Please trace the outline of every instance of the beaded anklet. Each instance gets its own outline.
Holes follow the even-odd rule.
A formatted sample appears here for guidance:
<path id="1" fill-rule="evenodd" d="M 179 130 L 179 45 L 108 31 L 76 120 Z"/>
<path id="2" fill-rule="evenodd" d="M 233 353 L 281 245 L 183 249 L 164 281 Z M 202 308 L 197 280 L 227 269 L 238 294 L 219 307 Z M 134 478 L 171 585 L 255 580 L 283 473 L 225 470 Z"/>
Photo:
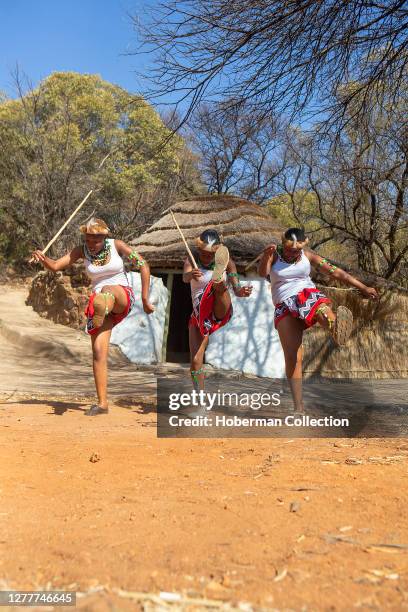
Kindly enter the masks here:
<path id="1" fill-rule="evenodd" d="M 322 305 L 316 309 L 315 316 L 320 314 L 325 317 L 328 323 L 329 330 L 331 331 L 333 327 L 334 322 L 331 318 L 330 320 L 327 313 L 329 309 L 329 308 L 326 304 Z"/>
<path id="2" fill-rule="evenodd" d="M 108 292 L 101 292 L 101 295 L 103 295 L 105 300 L 105 315 L 109 315 L 109 311 L 107 303 L 107 297 L 109 297 L 113 298 L 114 303 L 115 301 L 115 297 L 112 293 Z"/>
<path id="3" fill-rule="evenodd" d="M 192 378 L 195 383 L 198 383 L 198 376 L 201 374 L 205 375 L 205 370 L 203 365 L 200 369 L 196 370 L 190 370 L 190 373 Z"/>

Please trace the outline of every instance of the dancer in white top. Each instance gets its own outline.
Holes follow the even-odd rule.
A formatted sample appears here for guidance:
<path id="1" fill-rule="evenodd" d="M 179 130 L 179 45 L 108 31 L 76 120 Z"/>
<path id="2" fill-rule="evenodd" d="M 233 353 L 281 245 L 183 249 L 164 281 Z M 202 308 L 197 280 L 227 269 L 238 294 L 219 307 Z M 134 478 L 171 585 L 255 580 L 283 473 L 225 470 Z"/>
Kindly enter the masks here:
<path id="1" fill-rule="evenodd" d="M 232 308 L 231 299 L 228 289 L 228 280 L 237 297 L 250 297 L 253 288 L 249 286 L 241 286 L 235 264 L 229 256 L 227 247 L 221 244 L 220 235 L 214 230 L 210 229 L 204 231 L 196 241 L 198 249 L 194 256 L 198 262 L 198 268 L 193 268 L 192 262 L 188 259 L 184 260 L 183 281 L 191 285 L 193 309 L 189 324 L 189 338 L 191 362 L 190 370 L 195 390 L 204 389 L 204 371 L 203 367 L 205 352 L 208 345 L 209 336 L 228 322 L 232 315 Z"/>
<path id="2" fill-rule="evenodd" d="M 310 250 L 304 250 L 308 242 L 303 230 L 298 228 L 290 228 L 282 235 L 282 246 L 270 245 L 265 249 L 258 268 L 259 275 L 269 278 L 271 283 L 272 297 L 275 308 L 275 326 L 278 331 L 285 358 L 286 374 L 291 386 L 296 411 L 303 411 L 302 386 L 302 340 L 304 330 L 318 323 L 330 332 L 335 342 L 340 346 L 346 343 L 352 331 L 353 317 L 351 311 L 342 305 L 338 307 L 335 314 L 331 308 L 331 301 L 322 292 L 318 290 L 310 277 L 311 265 L 349 286 L 355 287 L 366 297 L 376 300 L 378 295 L 376 290 L 363 284 L 352 276 Z"/>
<path id="3" fill-rule="evenodd" d="M 91 337 L 93 357 L 93 370 L 98 402 L 84 413 L 91 416 L 108 412 L 107 383 L 107 364 L 110 338 L 113 327 L 119 323 L 130 313 L 135 301 L 134 293 L 128 282 L 122 257 L 126 257 L 141 274 L 143 310 L 149 315 L 155 310 L 149 301 L 150 270 L 147 264 L 139 254 L 122 241 L 108 238 L 109 228 L 102 219 L 92 218 L 87 224 L 80 227 L 80 231 L 85 237 L 83 244 L 76 247 L 70 252 L 55 260 L 46 256 L 38 249 L 33 254 L 33 259 L 49 270 L 55 272 L 65 269 L 80 259 L 84 260 L 85 270 L 91 281 L 92 291 L 86 311 L 87 319 L 86 331 Z"/>

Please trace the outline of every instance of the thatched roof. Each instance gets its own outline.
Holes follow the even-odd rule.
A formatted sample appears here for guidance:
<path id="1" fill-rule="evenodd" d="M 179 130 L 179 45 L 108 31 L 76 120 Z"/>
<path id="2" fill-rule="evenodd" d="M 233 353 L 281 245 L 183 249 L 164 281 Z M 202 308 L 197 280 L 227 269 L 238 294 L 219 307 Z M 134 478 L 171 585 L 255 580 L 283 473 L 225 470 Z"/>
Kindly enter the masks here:
<path id="1" fill-rule="evenodd" d="M 178 223 L 192 251 L 195 251 L 195 240 L 204 229 L 214 228 L 221 234 L 240 272 L 271 242 L 276 241 L 280 242 L 281 235 L 285 228 L 260 206 L 239 197 L 223 194 L 221 195 L 202 195 L 173 204 L 172 209 Z M 169 210 L 164 212 L 163 216 L 143 234 L 131 242 L 146 259 L 152 269 L 181 270 L 186 256 L 186 250 Z M 336 264 L 365 283 L 383 289 L 396 290 L 404 294 L 408 293 L 407 289 L 376 275 L 357 270 L 332 260 Z M 333 279 L 314 271 L 313 276 L 315 281 L 324 284 L 334 284 Z M 256 264 L 250 269 L 255 272 Z"/>
<path id="2" fill-rule="evenodd" d="M 283 228 L 260 206 L 241 198 L 229 195 L 202 195 L 175 204 L 172 209 L 190 247 L 194 251 L 194 241 L 204 229 L 214 228 L 220 233 L 234 260 L 240 269 L 256 257 L 263 248 L 273 240 L 279 239 Z M 146 257 L 151 268 L 176 269 L 181 269 L 186 256 L 186 250 L 171 215 L 169 210 L 143 234 L 130 243 Z"/>

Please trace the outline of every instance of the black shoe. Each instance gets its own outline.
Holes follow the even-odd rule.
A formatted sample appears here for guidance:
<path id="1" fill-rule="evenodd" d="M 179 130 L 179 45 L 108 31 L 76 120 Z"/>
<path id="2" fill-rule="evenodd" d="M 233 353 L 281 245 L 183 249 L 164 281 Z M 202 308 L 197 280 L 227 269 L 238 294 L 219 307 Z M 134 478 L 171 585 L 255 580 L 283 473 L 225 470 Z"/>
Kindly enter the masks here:
<path id="1" fill-rule="evenodd" d="M 87 416 L 95 416 L 99 414 L 106 414 L 110 411 L 109 410 L 108 408 L 103 408 L 97 405 L 97 404 L 93 404 L 88 410 L 86 410 L 84 414 Z"/>

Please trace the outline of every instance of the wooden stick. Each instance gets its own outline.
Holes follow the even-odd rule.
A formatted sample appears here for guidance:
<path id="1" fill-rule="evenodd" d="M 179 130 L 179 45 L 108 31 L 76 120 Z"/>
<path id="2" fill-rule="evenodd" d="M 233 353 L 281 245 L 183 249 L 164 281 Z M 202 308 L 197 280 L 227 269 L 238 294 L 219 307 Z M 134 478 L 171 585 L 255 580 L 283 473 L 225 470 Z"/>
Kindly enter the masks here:
<path id="1" fill-rule="evenodd" d="M 244 269 L 244 271 L 246 271 L 252 267 L 262 256 L 264 252 L 264 250 L 263 250 L 251 261 L 250 261 Z M 271 243 L 275 245 L 275 247 L 277 246 L 276 243 Z"/>
<path id="2" fill-rule="evenodd" d="M 99 165 L 97 169 L 98 172 L 102 167 L 106 161 L 115 150 L 115 149 L 111 151 L 103 158 L 103 159 Z"/>
<path id="3" fill-rule="evenodd" d="M 263 250 L 258 256 L 246 265 L 248 266 L 245 266 L 244 271 L 246 271 L 252 267 L 261 257 L 263 253 Z"/>
<path id="4" fill-rule="evenodd" d="M 170 212 L 172 216 L 174 222 L 181 236 L 189 256 L 194 268 L 198 269 L 198 267 L 193 255 L 186 241 L 181 229 L 180 228 L 175 218 L 173 211 L 170 208 Z"/>
<path id="5" fill-rule="evenodd" d="M 45 254 L 67 226 L 74 217 L 79 211 L 84 204 L 90 196 L 94 190 L 90 190 L 85 197 L 70 216 L 66 222 L 62 226 L 59 230 L 42 251 L 43 254 Z M 31 258 L 28 263 L 32 263 L 35 259 Z"/>
<path id="6" fill-rule="evenodd" d="M 59 230 L 42 251 L 43 254 L 45 255 L 48 250 L 75 216 L 79 211 L 90 196 L 93 192 L 92 188 L 87 194 L 68 219 Z M 106 161 L 115 150 L 113 149 L 105 156 L 97 168 L 97 172 L 102 168 Z M 30 258 L 29 263 L 31 263 L 35 260 L 32 258 Z"/>

